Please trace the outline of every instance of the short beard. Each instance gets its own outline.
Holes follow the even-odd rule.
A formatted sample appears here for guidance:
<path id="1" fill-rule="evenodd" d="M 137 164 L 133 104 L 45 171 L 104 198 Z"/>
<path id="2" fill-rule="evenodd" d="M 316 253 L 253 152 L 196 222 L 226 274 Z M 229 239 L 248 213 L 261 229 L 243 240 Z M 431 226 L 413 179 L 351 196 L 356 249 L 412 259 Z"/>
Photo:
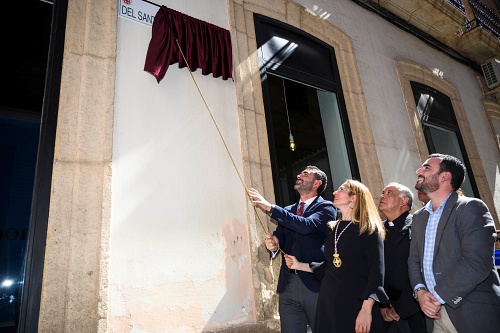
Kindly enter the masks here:
<path id="1" fill-rule="evenodd" d="M 418 182 L 415 186 L 415 189 L 422 191 L 423 193 L 427 195 L 430 193 L 434 192 L 439 189 L 439 183 L 438 181 L 439 173 L 437 173 L 424 179 L 420 184 Z"/>
<path id="2" fill-rule="evenodd" d="M 312 191 L 313 187 L 314 181 L 309 182 L 303 181 L 302 184 L 296 184 L 294 187 L 294 188 L 298 193 L 302 195 L 303 194 L 309 193 Z"/>

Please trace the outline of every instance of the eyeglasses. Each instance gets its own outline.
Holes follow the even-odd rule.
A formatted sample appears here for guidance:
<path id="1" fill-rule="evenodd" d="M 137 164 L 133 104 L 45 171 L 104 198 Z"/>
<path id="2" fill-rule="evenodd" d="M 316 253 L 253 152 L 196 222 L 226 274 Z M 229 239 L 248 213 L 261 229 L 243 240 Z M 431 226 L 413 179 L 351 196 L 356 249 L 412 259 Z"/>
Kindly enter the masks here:
<path id="1" fill-rule="evenodd" d="M 495 241 L 498 242 L 500 242 L 500 237 L 497 237 Z"/>

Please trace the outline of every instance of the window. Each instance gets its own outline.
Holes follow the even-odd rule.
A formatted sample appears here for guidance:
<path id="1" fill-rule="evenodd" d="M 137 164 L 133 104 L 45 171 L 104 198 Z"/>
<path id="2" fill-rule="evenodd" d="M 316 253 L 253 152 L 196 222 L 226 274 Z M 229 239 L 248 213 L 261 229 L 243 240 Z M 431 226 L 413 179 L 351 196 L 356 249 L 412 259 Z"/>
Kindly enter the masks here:
<path id="1" fill-rule="evenodd" d="M 478 197 L 478 192 L 476 187 L 463 143 L 450 98 L 435 89 L 419 83 L 411 82 L 411 85 L 417 108 L 421 121 L 423 130 L 429 153 L 442 153 L 454 156 L 463 161 L 467 168 L 467 174 L 464 182 L 461 187 L 465 195 Z"/>
<path id="2" fill-rule="evenodd" d="M 298 198 L 294 187 L 296 175 L 308 165 L 316 165 L 328 175 L 328 186 L 322 195 L 326 199 L 333 200 L 333 189 L 342 184 L 347 177 L 359 179 L 359 175 L 337 68 L 334 51 L 332 47 L 301 31 L 282 23 L 255 14 L 255 21 L 267 127 L 276 198 L 276 202 L 281 205 L 288 205 L 296 202 Z M 296 146 L 294 152 L 290 148 L 290 133 Z"/>
<path id="3" fill-rule="evenodd" d="M 32 0 L 27 2 L 8 2 L 3 9 L 7 13 L 23 13 L 23 19 L 31 24 L 19 24 L 19 18 L 15 15 L 7 15 L 2 19 L 3 31 L 10 31 L 4 37 L 3 43 L 9 51 L 0 53 L 2 68 L 0 103 L 0 282 L 0 333 L 37 332 L 47 230 L 55 136 L 58 108 L 67 8 L 67 0 L 53 1 Z"/>

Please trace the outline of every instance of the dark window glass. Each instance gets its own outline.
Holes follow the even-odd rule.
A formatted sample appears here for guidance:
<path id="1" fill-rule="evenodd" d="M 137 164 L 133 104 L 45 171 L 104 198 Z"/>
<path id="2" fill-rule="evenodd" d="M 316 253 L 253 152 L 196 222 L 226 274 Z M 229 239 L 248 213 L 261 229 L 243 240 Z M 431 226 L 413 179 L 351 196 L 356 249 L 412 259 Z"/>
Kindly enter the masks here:
<path id="1" fill-rule="evenodd" d="M 297 193 L 294 189 L 296 177 L 307 165 L 316 165 L 328 175 L 328 188 L 321 194 L 325 199 L 333 200 L 332 190 L 342 184 L 346 178 L 360 179 L 348 122 L 333 48 L 311 36 L 280 22 L 256 15 L 255 19 L 267 126 L 276 198 L 276 202 L 281 205 L 288 205 L 298 201 Z M 290 147 L 290 133 L 296 146 L 293 152 Z"/>
<path id="2" fill-rule="evenodd" d="M 418 112 L 421 120 L 422 126 L 428 149 L 430 153 L 440 153 L 452 155 L 463 161 L 467 168 L 467 173 L 466 178 L 461 188 L 465 195 L 478 197 L 478 193 L 464 146 L 450 98 L 442 93 L 428 86 L 415 82 L 411 82 L 411 84 Z"/>
<path id="3" fill-rule="evenodd" d="M 0 55 L 1 76 L 0 81 L 1 88 L 0 99 L 0 333 L 21 332 L 20 323 L 21 301 L 25 286 L 25 271 L 28 258 L 27 252 L 30 226 L 31 211 L 36 169 L 48 59 L 53 5 L 47 1 L 29 0 L 3 2 L 2 7 L 3 16 L 1 20 L 2 28 L 2 51 Z"/>

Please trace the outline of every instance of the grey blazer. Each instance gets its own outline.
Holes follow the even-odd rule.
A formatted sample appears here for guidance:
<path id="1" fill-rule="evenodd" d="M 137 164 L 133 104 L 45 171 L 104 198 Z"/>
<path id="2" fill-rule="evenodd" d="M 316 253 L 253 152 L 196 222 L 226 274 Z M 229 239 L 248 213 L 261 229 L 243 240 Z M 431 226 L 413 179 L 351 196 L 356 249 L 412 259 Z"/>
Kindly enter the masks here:
<path id="1" fill-rule="evenodd" d="M 452 322 L 459 333 L 478 332 L 484 333 L 491 332 L 500 332 L 500 280 L 495 268 L 493 256 L 496 233 L 494 222 L 486 205 L 480 199 L 459 196 L 453 191 L 445 206 L 437 230 L 434 252 L 433 269 L 436 282 L 435 291 L 445 302 L 446 310 Z M 412 288 L 421 283 L 425 285 L 422 263 L 424 250 L 425 234 L 429 214 L 423 207 L 413 215 L 412 238 L 408 262 L 410 279 Z M 433 320 L 426 317 L 428 331 L 433 331 Z"/>

